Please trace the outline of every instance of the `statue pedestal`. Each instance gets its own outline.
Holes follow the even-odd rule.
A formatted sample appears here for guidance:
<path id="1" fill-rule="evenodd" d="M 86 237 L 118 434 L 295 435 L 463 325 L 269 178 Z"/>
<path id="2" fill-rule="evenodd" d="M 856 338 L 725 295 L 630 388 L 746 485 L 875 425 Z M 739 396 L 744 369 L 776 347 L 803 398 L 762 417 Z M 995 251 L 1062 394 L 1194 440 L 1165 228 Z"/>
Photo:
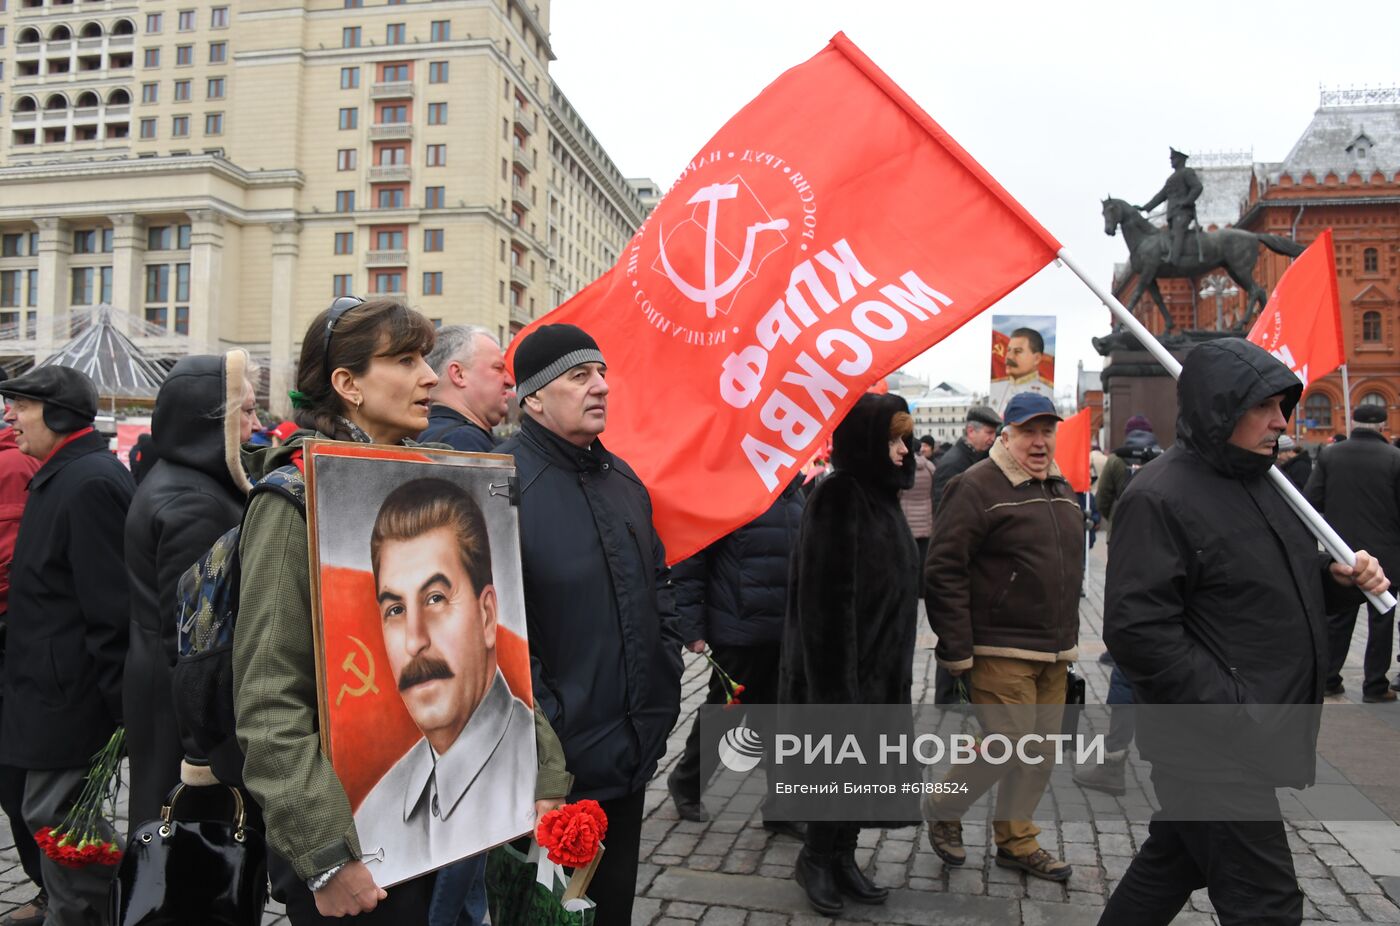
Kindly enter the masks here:
<path id="1" fill-rule="evenodd" d="M 1175 379 L 1129 334 L 1116 334 L 1096 341 L 1095 347 L 1109 360 L 1100 374 L 1104 392 L 1104 426 L 1107 442 L 1103 448 L 1108 453 L 1124 443 L 1126 421 L 1134 415 L 1144 415 L 1152 422 L 1156 439 L 1164 449 L 1175 443 L 1178 409 Z M 1225 336 L 1217 332 L 1191 331 L 1164 337 L 1161 342 L 1178 361 L 1182 361 L 1197 344 Z"/>

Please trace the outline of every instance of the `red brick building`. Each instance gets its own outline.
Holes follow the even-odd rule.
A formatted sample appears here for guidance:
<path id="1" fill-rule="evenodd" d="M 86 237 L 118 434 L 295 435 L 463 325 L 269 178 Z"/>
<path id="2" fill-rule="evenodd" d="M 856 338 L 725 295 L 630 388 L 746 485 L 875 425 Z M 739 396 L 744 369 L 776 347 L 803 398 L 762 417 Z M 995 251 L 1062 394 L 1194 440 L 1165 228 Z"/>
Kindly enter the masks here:
<path id="1" fill-rule="evenodd" d="M 1333 228 L 1344 339 L 1350 380 L 1350 405 L 1381 404 L 1388 408 L 1390 432 L 1400 432 L 1400 260 L 1400 88 L 1324 91 L 1314 118 L 1281 163 L 1249 163 L 1240 155 L 1192 157 L 1205 189 L 1197 210 L 1202 226 L 1209 229 L 1227 225 L 1289 237 L 1307 246 L 1326 228 Z M 1216 330 L 1218 301 L 1222 325 L 1226 330 L 1240 324 L 1245 296 L 1222 274 L 1216 279 L 1161 281 L 1163 295 L 1177 327 Z M 1298 435 L 1315 443 L 1346 429 L 1341 371 L 1309 383 L 1297 420 Z M 1290 261 L 1262 247 L 1255 278 L 1271 292 Z M 1143 298 L 1134 312 L 1155 334 L 1162 331 L 1162 321 L 1149 296 Z M 1114 294 L 1126 299 L 1137 281 L 1121 264 L 1114 277 Z"/>

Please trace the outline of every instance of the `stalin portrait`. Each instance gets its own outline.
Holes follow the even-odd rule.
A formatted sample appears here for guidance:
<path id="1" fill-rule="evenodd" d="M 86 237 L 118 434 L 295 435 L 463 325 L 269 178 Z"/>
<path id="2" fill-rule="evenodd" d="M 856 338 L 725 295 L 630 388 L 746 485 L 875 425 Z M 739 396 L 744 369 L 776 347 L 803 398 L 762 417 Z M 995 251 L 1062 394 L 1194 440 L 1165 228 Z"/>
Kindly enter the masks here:
<path id="1" fill-rule="evenodd" d="M 399 696 L 422 736 L 370 790 L 354 815 L 364 859 L 376 859 L 372 867 L 377 883 L 388 886 L 516 837 L 528 830 L 534 803 L 534 722 L 532 709 L 514 696 L 498 666 L 496 648 L 498 609 L 486 522 L 479 505 L 463 487 L 441 478 L 417 478 L 399 486 L 387 495 L 375 520 L 370 541 L 370 560 L 387 661 Z"/>

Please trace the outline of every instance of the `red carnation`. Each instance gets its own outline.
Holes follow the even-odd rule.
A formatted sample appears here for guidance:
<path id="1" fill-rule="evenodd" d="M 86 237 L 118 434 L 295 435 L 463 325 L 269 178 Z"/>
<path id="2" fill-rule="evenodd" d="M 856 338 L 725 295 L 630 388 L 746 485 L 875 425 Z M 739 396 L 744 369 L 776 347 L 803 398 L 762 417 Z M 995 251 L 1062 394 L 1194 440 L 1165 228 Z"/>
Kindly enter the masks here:
<path id="1" fill-rule="evenodd" d="M 546 850 L 548 858 L 557 864 L 572 868 L 583 867 L 590 863 L 596 854 L 607 829 L 607 818 L 600 805 L 591 799 L 569 804 L 546 813 L 537 824 L 536 838 L 540 846 Z"/>

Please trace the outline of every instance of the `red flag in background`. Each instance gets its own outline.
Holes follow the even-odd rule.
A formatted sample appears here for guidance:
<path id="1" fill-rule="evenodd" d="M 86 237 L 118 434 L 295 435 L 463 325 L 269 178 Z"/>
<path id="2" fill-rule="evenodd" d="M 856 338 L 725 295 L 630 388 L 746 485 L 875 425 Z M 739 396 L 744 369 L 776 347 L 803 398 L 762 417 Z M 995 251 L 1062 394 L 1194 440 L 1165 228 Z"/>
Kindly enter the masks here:
<path id="1" fill-rule="evenodd" d="M 1057 428 L 1055 460 L 1065 478 L 1076 493 L 1083 493 L 1089 491 L 1091 484 L 1090 454 L 1091 448 L 1091 423 L 1090 410 L 1085 408 L 1061 422 Z"/>
<path id="2" fill-rule="evenodd" d="M 656 526 L 674 563 L 761 514 L 869 386 L 939 341 L 1051 262 L 1061 246 L 1006 191 L 843 34 L 836 35 L 821 53 L 781 75 L 702 148 L 626 247 L 617 265 L 537 324 L 568 322 L 594 336 L 608 364 L 611 390 L 605 444 L 633 466 L 651 491 Z"/>
<path id="3" fill-rule="evenodd" d="M 1264 348 L 1295 372 L 1305 386 L 1339 367 L 1345 360 L 1332 233 L 1330 228 L 1325 230 L 1287 269 L 1278 282 L 1267 304 L 1247 336 L 1248 340 Z"/>

